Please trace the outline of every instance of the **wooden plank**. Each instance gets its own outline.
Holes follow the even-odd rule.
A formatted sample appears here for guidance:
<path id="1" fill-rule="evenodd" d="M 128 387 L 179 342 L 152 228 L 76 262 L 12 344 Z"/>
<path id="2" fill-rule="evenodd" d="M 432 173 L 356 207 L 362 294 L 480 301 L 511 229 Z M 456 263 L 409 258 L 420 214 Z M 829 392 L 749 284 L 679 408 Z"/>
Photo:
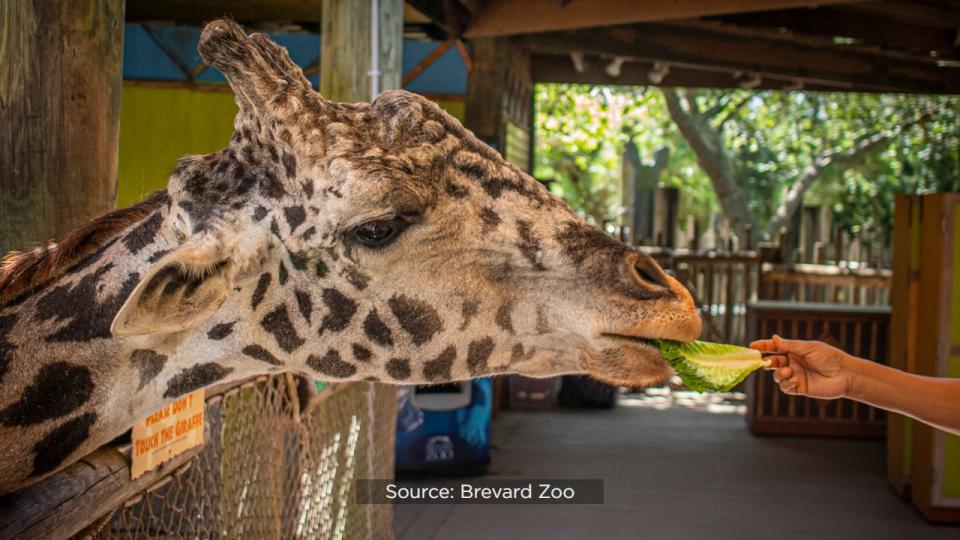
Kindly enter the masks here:
<path id="1" fill-rule="evenodd" d="M 346 0 L 324 0 L 323 5 L 323 20 L 321 36 L 320 91 L 324 97 L 336 101 L 371 101 L 377 96 L 371 95 L 371 3 Z M 380 0 L 379 26 L 380 76 L 380 91 L 399 88 L 401 75 L 402 26 L 403 0 Z"/>
<path id="2" fill-rule="evenodd" d="M 53 476 L 13 494 L 0 498 L 0 538 L 24 540 L 60 538 L 69 538 L 100 518 L 103 513 L 110 511 L 186 464 L 202 451 L 202 446 L 190 450 L 162 464 L 156 469 L 134 480 L 130 479 L 129 458 L 115 448 L 105 448 L 98 450 Z"/>
<path id="3" fill-rule="evenodd" d="M 323 11 L 324 0 L 166 0 L 159 2 L 152 0 L 127 0 L 128 19 L 132 21 L 161 20 L 173 20 L 200 23 L 228 15 L 239 21 L 285 21 L 320 22 Z"/>
<path id="4" fill-rule="evenodd" d="M 849 0 L 739 0 L 735 2 L 720 2 L 713 0 L 650 0 L 640 3 L 630 0 L 579 0 L 564 2 L 553 0 L 528 0 L 521 2 L 513 0 L 488 0 L 478 15 L 470 22 L 464 34 L 468 38 L 500 36 L 592 27 L 600 27 L 633 23 L 782 9 L 839 3 L 850 3 Z"/>
<path id="5" fill-rule="evenodd" d="M 88 219 L 114 207 L 116 194 L 124 11 L 124 0 L 100 0 L 93 2 L 62 2 L 55 0 L 22 0 L 0 3 L 0 139 L 0 235 L 0 254 L 32 243 L 56 239 Z"/>
<path id="6" fill-rule="evenodd" d="M 932 93 L 960 93 L 960 67 L 937 64 L 936 59 L 921 57 L 913 59 L 896 58 L 881 54 L 835 46 L 817 46 L 769 37 L 754 37 L 749 39 L 715 30 L 688 27 L 676 24 L 647 24 L 635 26 L 559 32 L 521 36 L 514 39 L 536 53 L 562 55 L 578 52 L 608 57 L 622 57 L 641 62 L 667 62 L 672 70 L 676 68 L 787 79 L 809 85 L 833 86 L 839 89 L 870 91 L 890 91 Z"/>
<path id="7" fill-rule="evenodd" d="M 956 30 L 928 28 L 918 25 L 912 25 L 903 20 L 869 13 L 855 13 L 838 8 L 828 7 L 814 10 L 800 9 L 754 13 L 719 17 L 719 21 L 747 28 L 764 28 L 774 31 L 786 30 L 793 34 L 813 35 L 831 39 L 837 36 L 852 38 L 864 45 L 875 46 L 882 49 L 929 53 L 936 50 L 940 58 L 956 57 L 955 40 Z"/>

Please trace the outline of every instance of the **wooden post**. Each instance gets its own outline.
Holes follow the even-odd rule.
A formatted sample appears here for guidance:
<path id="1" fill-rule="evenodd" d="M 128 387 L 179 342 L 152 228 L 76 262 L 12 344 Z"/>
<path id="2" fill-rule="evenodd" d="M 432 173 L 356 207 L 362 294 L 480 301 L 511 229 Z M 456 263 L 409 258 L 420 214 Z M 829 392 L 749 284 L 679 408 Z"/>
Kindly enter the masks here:
<path id="1" fill-rule="evenodd" d="M 324 0 L 321 37 L 320 91 L 326 98 L 336 101 L 372 101 L 375 97 L 371 92 L 372 63 L 371 56 L 371 18 L 372 0 Z M 403 0 L 379 0 L 379 25 L 380 91 L 400 88 L 402 61 Z"/>
<path id="2" fill-rule="evenodd" d="M 484 38 L 471 41 L 474 58 L 474 69 L 469 78 L 465 118 L 465 124 L 476 136 L 502 153 L 504 153 L 504 94 L 506 90 L 508 44 L 506 38 Z"/>
<path id="3" fill-rule="evenodd" d="M 379 0 L 378 26 L 379 74 L 372 73 L 372 51 L 373 25 L 371 21 L 373 2 L 369 0 L 324 0 L 321 38 L 320 91 L 326 98 L 337 101 L 373 101 L 376 97 L 371 87 L 371 76 L 380 76 L 379 91 L 401 88 L 404 0 Z M 394 405 L 387 413 L 393 417 L 383 419 L 384 425 L 394 425 L 396 420 L 396 400 L 394 387 L 378 383 L 358 382 L 369 386 L 366 396 L 368 411 L 374 411 L 376 400 L 386 400 Z M 394 471 L 393 452 L 381 454 L 389 463 L 373 463 L 373 453 L 368 453 L 367 462 L 358 464 L 358 478 L 375 478 L 378 471 Z M 378 523 L 372 525 L 372 530 L 391 530 L 393 517 L 392 510 L 368 515 L 368 519 L 377 519 Z M 394 445 L 393 430 L 380 443 L 391 449 Z M 373 423 L 365 428 L 373 429 Z"/>
<path id="4" fill-rule="evenodd" d="M 0 173 L 0 255 L 28 244 L 56 239 L 89 218 L 112 208 L 116 198 L 119 120 L 125 0 L 18 0 L 0 2 Z"/>

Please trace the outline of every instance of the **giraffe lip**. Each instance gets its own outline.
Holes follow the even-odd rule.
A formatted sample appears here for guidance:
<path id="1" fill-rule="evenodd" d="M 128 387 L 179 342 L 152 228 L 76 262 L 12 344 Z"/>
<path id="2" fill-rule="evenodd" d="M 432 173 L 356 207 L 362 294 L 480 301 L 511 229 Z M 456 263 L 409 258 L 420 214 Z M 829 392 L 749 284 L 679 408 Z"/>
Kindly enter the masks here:
<path id="1" fill-rule="evenodd" d="M 642 344 L 650 347 L 659 348 L 654 338 L 646 338 L 638 336 L 610 333 L 602 333 L 600 337 Z"/>

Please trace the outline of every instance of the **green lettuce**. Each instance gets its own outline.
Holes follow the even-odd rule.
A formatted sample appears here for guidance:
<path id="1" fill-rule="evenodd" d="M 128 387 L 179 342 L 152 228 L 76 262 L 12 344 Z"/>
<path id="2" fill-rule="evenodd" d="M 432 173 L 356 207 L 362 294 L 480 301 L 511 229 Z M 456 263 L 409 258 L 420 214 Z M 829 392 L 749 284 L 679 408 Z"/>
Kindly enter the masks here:
<path id="1" fill-rule="evenodd" d="M 657 339 L 656 343 L 664 359 L 671 365 L 687 387 L 702 393 L 707 391 L 727 392 L 765 363 L 759 351 L 739 346 L 699 341 L 687 343 Z"/>

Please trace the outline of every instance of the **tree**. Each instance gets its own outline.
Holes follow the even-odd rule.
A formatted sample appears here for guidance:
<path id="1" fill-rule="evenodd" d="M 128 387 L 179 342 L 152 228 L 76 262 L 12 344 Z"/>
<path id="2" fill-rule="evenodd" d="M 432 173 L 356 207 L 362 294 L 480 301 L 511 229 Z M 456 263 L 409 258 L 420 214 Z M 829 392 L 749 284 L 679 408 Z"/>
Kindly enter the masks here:
<path id="1" fill-rule="evenodd" d="M 651 159 L 656 148 L 668 145 L 672 155 L 661 185 L 682 188 L 680 216 L 693 215 L 703 224 L 717 209 L 741 226 L 754 223 L 754 231 L 775 233 L 803 203 L 830 208 L 834 222 L 859 235 L 865 230 L 882 231 L 892 220 L 893 194 L 960 189 L 960 99 L 953 96 L 932 96 L 730 90 L 652 90 L 626 87 L 571 85 L 537 85 L 535 174 L 540 178 L 557 180 L 553 189 L 587 217 L 600 224 L 617 218 L 621 199 L 620 161 L 626 145 L 634 145 L 643 160 Z"/>
<path id="2" fill-rule="evenodd" d="M 726 216 L 740 227 L 750 224 L 757 231 L 757 216 L 750 210 L 746 200 L 748 195 L 732 166 L 724 140 L 724 126 L 756 98 L 759 94 L 744 93 L 740 96 L 730 92 L 717 94 L 709 108 L 704 110 L 700 102 L 712 100 L 702 98 L 695 90 L 664 89 L 663 94 L 671 117 L 696 154 L 700 165 L 709 177 Z M 887 126 L 874 124 L 851 141 L 848 135 L 836 143 L 821 136 L 822 141 L 817 149 L 797 149 L 812 154 L 805 166 L 792 172 L 789 178 L 780 179 L 785 190 L 767 220 L 761 236 L 771 238 L 787 223 L 801 203 L 803 195 L 815 182 L 833 175 L 836 169 L 851 169 L 861 164 L 869 155 L 891 144 L 897 137 L 935 114 L 932 107 L 911 118 L 906 115 L 899 115 L 907 120 Z M 797 109 L 819 122 L 827 122 L 835 119 L 819 117 L 823 99 L 787 100 Z M 751 121 L 750 115 L 745 115 L 740 121 Z"/>

